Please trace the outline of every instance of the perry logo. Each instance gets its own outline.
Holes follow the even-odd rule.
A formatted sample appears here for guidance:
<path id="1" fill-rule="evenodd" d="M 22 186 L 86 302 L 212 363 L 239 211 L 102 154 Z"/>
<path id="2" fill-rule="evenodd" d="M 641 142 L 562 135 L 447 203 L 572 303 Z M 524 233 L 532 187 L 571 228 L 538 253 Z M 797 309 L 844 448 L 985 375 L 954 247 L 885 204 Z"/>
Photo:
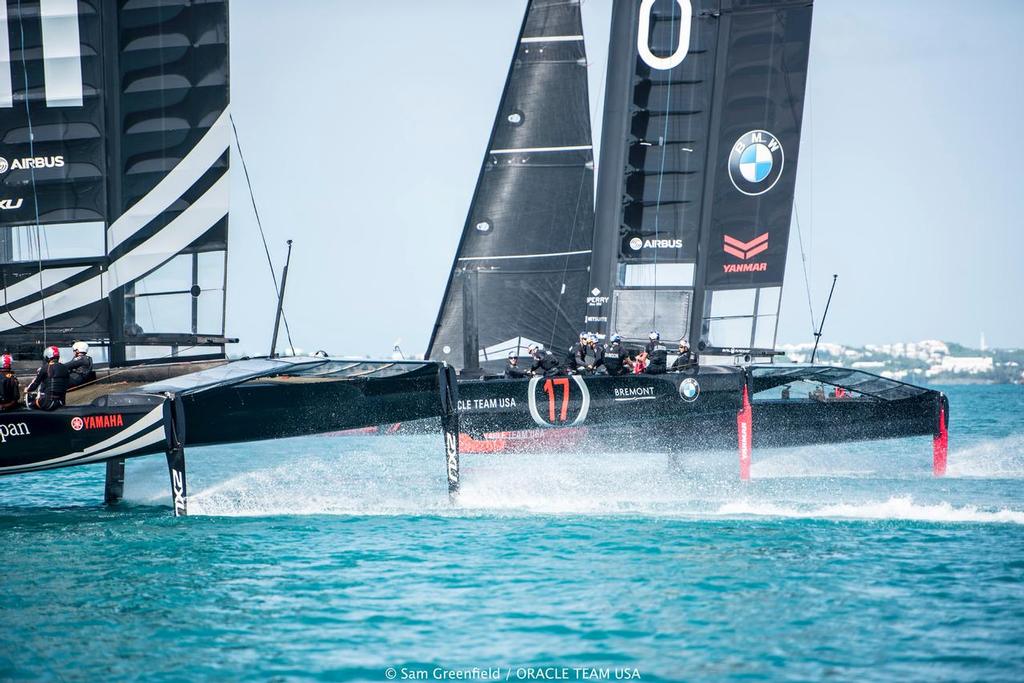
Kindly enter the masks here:
<path id="1" fill-rule="evenodd" d="M 777 182 L 781 176 L 784 165 L 784 151 L 782 145 L 775 136 L 765 130 L 753 130 L 742 135 L 732 147 L 729 158 L 728 169 L 730 179 L 738 191 L 749 196 L 757 196 L 769 191 Z"/>

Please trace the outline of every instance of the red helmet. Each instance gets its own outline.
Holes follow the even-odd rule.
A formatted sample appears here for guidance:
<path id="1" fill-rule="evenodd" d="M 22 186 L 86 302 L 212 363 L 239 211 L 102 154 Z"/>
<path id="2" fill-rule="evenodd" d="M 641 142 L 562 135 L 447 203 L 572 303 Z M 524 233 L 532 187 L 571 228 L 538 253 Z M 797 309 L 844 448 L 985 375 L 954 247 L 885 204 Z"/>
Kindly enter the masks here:
<path id="1" fill-rule="evenodd" d="M 11 369 L 12 365 L 12 356 L 9 354 L 3 354 L 0 357 L 0 366 L 5 370 Z"/>
<path id="2" fill-rule="evenodd" d="M 43 355 L 45 360 L 49 361 L 52 360 L 59 360 L 60 356 L 60 352 L 58 347 L 54 346 L 50 346 L 45 349 Z"/>

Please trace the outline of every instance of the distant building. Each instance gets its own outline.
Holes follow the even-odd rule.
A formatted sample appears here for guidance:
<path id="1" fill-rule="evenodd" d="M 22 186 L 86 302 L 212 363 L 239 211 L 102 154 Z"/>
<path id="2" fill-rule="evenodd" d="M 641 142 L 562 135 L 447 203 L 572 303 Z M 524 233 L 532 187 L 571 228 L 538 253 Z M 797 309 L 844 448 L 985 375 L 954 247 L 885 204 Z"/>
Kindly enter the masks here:
<path id="1" fill-rule="evenodd" d="M 933 376 L 946 373 L 955 374 L 976 374 L 992 372 L 994 369 L 994 363 L 992 357 L 966 357 L 944 356 L 940 364 L 931 366 L 926 373 L 927 376 Z"/>

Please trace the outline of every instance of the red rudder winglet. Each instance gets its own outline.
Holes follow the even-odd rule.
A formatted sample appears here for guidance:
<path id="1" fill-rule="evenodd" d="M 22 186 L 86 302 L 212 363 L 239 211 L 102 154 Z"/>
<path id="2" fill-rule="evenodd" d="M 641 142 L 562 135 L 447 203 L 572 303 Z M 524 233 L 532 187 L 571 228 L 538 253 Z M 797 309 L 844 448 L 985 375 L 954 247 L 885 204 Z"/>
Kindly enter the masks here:
<path id="1" fill-rule="evenodd" d="M 740 480 L 746 481 L 750 479 L 751 456 L 752 446 L 752 413 L 747 384 L 743 388 L 743 405 L 737 416 L 738 439 L 740 470 Z"/>
<path id="2" fill-rule="evenodd" d="M 946 410 L 945 405 L 939 407 L 938 424 L 938 428 L 933 437 L 933 472 L 934 476 L 943 476 L 946 474 L 948 451 L 948 431 Z"/>

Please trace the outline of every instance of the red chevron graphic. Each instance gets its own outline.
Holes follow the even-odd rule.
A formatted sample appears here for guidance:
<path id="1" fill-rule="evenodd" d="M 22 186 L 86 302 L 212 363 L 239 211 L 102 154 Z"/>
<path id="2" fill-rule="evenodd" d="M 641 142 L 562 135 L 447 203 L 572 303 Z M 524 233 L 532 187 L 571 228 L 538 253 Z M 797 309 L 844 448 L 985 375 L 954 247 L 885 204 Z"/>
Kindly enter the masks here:
<path id="1" fill-rule="evenodd" d="M 743 242 L 725 234 L 723 248 L 726 253 L 742 260 L 748 260 L 768 249 L 768 242 L 769 234 L 767 232 L 759 236 L 748 242 Z"/>

